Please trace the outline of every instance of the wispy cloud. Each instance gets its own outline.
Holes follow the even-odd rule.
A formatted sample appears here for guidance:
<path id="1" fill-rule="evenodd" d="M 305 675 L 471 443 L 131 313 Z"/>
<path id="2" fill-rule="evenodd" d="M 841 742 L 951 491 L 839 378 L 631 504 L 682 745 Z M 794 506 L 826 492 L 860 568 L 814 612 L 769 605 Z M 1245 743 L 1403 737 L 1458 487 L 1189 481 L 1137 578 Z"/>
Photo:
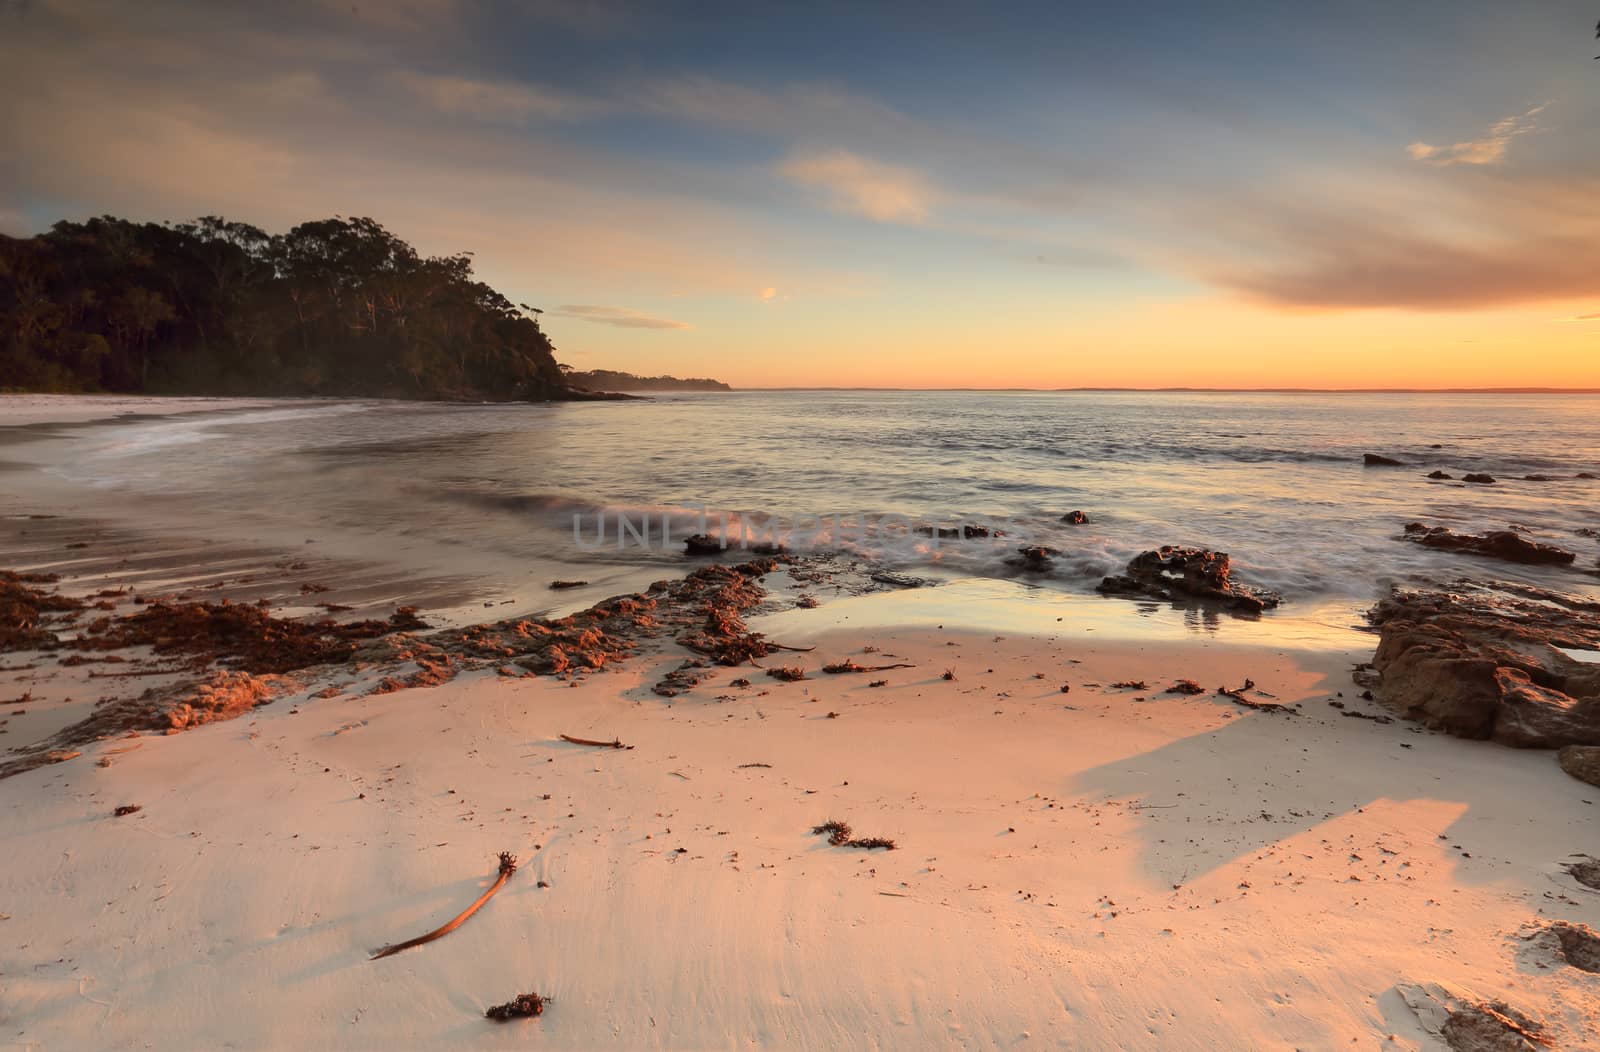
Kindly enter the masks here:
<path id="1" fill-rule="evenodd" d="M 779 165 L 779 172 L 792 181 L 823 191 L 835 209 L 864 216 L 878 222 L 920 225 L 927 221 L 938 195 L 930 182 L 919 173 L 909 169 L 871 160 L 845 150 L 796 153 Z"/>
<path id="2" fill-rule="evenodd" d="M 1497 164 L 1504 160 L 1513 139 L 1537 128 L 1537 116 L 1551 104 L 1546 102 L 1535 106 L 1523 113 L 1507 117 L 1494 124 L 1482 138 L 1440 146 L 1419 141 L 1409 144 L 1406 149 L 1413 159 L 1432 164 L 1445 166 L 1458 164 L 1477 165 Z"/>
<path id="3" fill-rule="evenodd" d="M 763 303 L 770 303 L 775 301 L 778 297 L 778 289 L 774 287 L 765 287 L 758 294 L 758 299 Z"/>
<path id="4" fill-rule="evenodd" d="M 628 308 L 594 305 L 579 305 L 569 304 L 559 306 L 549 311 L 549 315 L 569 318 L 624 328 L 653 329 L 691 329 L 691 325 L 681 321 L 653 316 Z"/>
<path id="5" fill-rule="evenodd" d="M 478 79 L 460 76 L 428 74 L 411 71 L 391 73 L 391 81 L 439 113 L 489 120 L 518 120 L 533 119 L 574 120 L 587 118 L 605 112 L 608 108 L 604 102 L 563 94 L 526 82 Z"/>

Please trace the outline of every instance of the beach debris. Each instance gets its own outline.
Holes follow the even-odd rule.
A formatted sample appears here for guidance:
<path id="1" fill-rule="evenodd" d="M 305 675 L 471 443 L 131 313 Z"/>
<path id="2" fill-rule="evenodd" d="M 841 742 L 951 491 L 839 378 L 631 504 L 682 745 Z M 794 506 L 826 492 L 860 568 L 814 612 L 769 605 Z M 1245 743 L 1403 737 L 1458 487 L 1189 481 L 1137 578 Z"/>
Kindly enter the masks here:
<path id="1" fill-rule="evenodd" d="M 1179 679 L 1171 686 L 1162 692 L 1166 694 L 1195 695 L 1206 693 L 1204 689 L 1194 680 L 1188 679 Z"/>
<path id="2" fill-rule="evenodd" d="M 751 681 L 745 677 L 740 677 L 730 681 L 730 687 L 739 688 L 747 688 L 751 686 Z"/>
<path id="3" fill-rule="evenodd" d="M 798 666 L 774 666 L 765 670 L 767 676 L 786 682 L 791 682 L 806 679 L 805 669 Z"/>
<path id="4" fill-rule="evenodd" d="M 127 804 L 117 806 L 113 812 L 113 817 L 122 817 L 134 814 L 143 810 L 143 806 L 138 804 Z"/>
<path id="5" fill-rule="evenodd" d="M 1231 577 L 1231 559 L 1228 554 L 1196 548 L 1168 545 L 1156 550 L 1143 552 L 1129 562 L 1125 574 L 1105 577 L 1096 589 L 1103 594 L 1150 597 L 1177 603 L 1192 599 L 1218 602 L 1227 608 L 1246 613 L 1257 613 L 1279 605 L 1282 597 L 1274 592 L 1237 583 Z"/>
<path id="6" fill-rule="evenodd" d="M 1126 680 L 1113 683 L 1109 686 L 1113 689 L 1148 690 L 1148 685 L 1145 681 L 1139 680 Z"/>
<path id="7" fill-rule="evenodd" d="M 888 685 L 888 679 L 871 680 L 868 684 L 869 688 L 880 688 Z"/>
<path id="8" fill-rule="evenodd" d="M 1294 710 L 1279 703 L 1258 701 L 1247 697 L 1245 693 L 1255 689 L 1255 682 L 1247 677 L 1244 684 L 1237 688 L 1218 687 L 1216 691 L 1217 695 L 1226 697 L 1236 703 L 1258 711 L 1281 712 L 1292 715 L 1296 714 Z"/>
<path id="9" fill-rule="evenodd" d="M 573 589 L 586 586 L 590 583 L 585 580 L 556 580 L 549 583 L 548 587 L 552 590 L 562 590 Z"/>
<path id="10" fill-rule="evenodd" d="M 1461 581 L 1450 592 L 1395 592 L 1368 614 L 1380 636 L 1373 662 L 1378 696 L 1386 708 L 1400 716 L 1459 737 L 1494 740 L 1514 747 L 1559 748 L 1571 745 L 1600 746 L 1600 668 L 1569 653 L 1600 650 L 1600 602 L 1530 586 L 1498 581 L 1492 589 Z"/>
<path id="11" fill-rule="evenodd" d="M 839 674 L 876 672 L 917 667 L 911 663 L 897 663 L 871 666 L 861 665 L 848 657 L 841 661 L 824 665 L 822 671 L 828 674 Z"/>
<path id="12" fill-rule="evenodd" d="M 795 600 L 795 604 L 796 608 L 813 609 L 820 605 L 818 600 L 812 595 L 805 593 L 800 593 Z"/>
<path id="13" fill-rule="evenodd" d="M 855 838 L 851 827 L 847 822 L 832 819 L 812 828 L 811 835 L 827 835 L 830 846 L 841 846 L 868 850 L 877 849 L 894 850 L 898 847 L 894 840 L 880 837 Z"/>
<path id="14" fill-rule="evenodd" d="M 473 904 L 444 925 L 425 934 L 375 951 L 369 959 L 375 960 L 391 956 L 405 950 L 431 942 L 455 930 L 483 906 L 507 881 L 517 868 L 517 861 L 514 855 L 502 851 L 498 857 L 498 870 L 496 880 Z"/>
<path id="15" fill-rule="evenodd" d="M 618 738 L 608 741 L 581 738 L 562 734 L 558 736 L 561 740 L 576 745 L 616 749 L 617 750 L 631 750 L 635 746 L 623 744 Z"/>
<path id="16" fill-rule="evenodd" d="M 500 1022 L 505 1022 L 513 1019 L 538 1016 L 542 1014 L 545 1006 L 551 999 L 537 993 L 519 994 L 513 1001 L 489 1007 L 485 1012 L 486 1018 Z"/>
<path id="17" fill-rule="evenodd" d="M 953 668 L 947 668 L 942 674 L 941 678 L 945 681 L 955 681 L 957 677 Z"/>
<path id="18" fill-rule="evenodd" d="M 1082 525 L 1087 524 L 1088 520 L 1084 512 L 1080 510 L 1074 510 L 1062 516 L 1060 521 L 1070 525 Z"/>
<path id="19" fill-rule="evenodd" d="M 1574 563 L 1576 554 L 1553 545 L 1528 540 L 1511 530 L 1490 531 L 1482 535 L 1457 533 L 1444 526 L 1429 527 L 1419 522 L 1405 524 L 1403 538 L 1426 547 L 1478 555 L 1522 564 L 1537 565 L 1562 565 Z"/>
<path id="20" fill-rule="evenodd" d="M 1366 453 L 1363 457 L 1363 462 L 1365 466 L 1403 466 L 1403 462 L 1397 459 L 1382 455 L 1370 453 Z"/>
<path id="21" fill-rule="evenodd" d="M 771 764 L 763 762 L 754 762 L 737 765 L 739 769 L 764 768 L 772 768 Z"/>

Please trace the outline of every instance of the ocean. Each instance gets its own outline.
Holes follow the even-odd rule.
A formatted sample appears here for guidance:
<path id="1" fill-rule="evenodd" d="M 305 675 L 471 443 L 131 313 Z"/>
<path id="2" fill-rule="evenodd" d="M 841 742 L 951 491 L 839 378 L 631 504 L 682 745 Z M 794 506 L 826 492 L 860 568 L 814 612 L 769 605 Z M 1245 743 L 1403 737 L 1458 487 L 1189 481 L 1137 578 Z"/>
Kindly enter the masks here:
<path id="1" fill-rule="evenodd" d="M 1285 611 L 1365 607 L 1393 585 L 1471 576 L 1508 578 L 1594 595 L 1597 541 L 1577 531 L 1599 525 L 1600 481 L 1574 476 L 1600 472 L 1600 397 L 1576 395 L 752 391 L 658 395 L 644 401 L 524 405 L 456 405 L 366 401 L 285 401 L 232 410 L 135 417 L 39 431 L 5 449 L 6 459 L 92 514 L 98 509 L 238 536 L 306 537 L 349 553 L 530 580 L 573 567 L 627 582 L 663 576 L 686 563 L 682 538 L 704 528 L 835 551 L 866 566 L 937 579 L 1016 579 L 1042 590 L 1086 594 L 1140 551 L 1166 544 L 1194 545 L 1231 552 L 1239 579 L 1283 593 Z M 1580 553 L 1575 568 L 1523 567 L 1428 550 L 1398 539 L 1411 521 L 1475 531 L 1513 527 Z M 1059 551 L 1048 573 L 1030 573 L 1012 564 L 1018 546 L 1044 544 Z M 1433 471 L 1492 474 L 1494 485 L 1429 480 Z M 1401 460 L 1403 467 L 1364 467 L 1368 451 Z M 970 524 L 990 529 L 990 537 L 939 537 Z M 29 404 L 26 396 L 0 401 L 0 426 L 9 407 Z M 1061 522 L 1074 509 L 1088 517 L 1081 527 Z"/>

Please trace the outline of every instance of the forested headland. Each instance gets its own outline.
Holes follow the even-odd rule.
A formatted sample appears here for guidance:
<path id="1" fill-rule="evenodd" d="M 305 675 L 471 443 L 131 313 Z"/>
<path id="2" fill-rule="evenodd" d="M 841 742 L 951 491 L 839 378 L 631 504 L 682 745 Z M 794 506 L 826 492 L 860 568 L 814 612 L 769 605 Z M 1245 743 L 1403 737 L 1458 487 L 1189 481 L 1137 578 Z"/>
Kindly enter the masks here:
<path id="1" fill-rule="evenodd" d="M 138 223 L 107 216 L 83 222 L 61 222 L 31 239 L 0 236 L 0 390 L 174 394 L 395 397 L 433 399 L 532 400 L 584 397 L 568 384 L 533 308 L 514 303 L 474 277 L 470 255 L 425 256 L 370 218 L 334 218 L 303 223 L 280 235 L 214 216 L 178 224 Z"/>

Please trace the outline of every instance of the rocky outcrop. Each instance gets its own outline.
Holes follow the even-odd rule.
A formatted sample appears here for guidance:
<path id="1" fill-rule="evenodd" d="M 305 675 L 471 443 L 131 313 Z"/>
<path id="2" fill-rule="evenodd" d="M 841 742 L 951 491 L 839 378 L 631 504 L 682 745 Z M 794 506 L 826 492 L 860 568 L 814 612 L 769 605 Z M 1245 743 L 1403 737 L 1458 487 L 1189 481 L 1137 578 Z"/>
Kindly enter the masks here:
<path id="1" fill-rule="evenodd" d="M 1414 521 L 1404 527 L 1404 538 L 1427 547 L 1467 553 L 1530 565 L 1561 565 L 1574 563 L 1575 553 L 1555 546 L 1529 540 L 1511 530 L 1491 531 L 1483 535 L 1461 534 L 1442 526 L 1430 527 Z"/>
<path id="2" fill-rule="evenodd" d="M 1385 456 L 1371 453 L 1365 453 L 1363 459 L 1364 466 L 1402 466 L 1402 461 Z"/>
<path id="3" fill-rule="evenodd" d="M 1558 755 L 1558 761 L 1562 770 L 1576 779 L 1600 787 L 1600 746 L 1569 745 L 1561 749 Z"/>
<path id="4" fill-rule="evenodd" d="M 1600 745 L 1600 665 L 1575 660 L 1561 649 L 1600 650 L 1600 605 L 1534 589 L 1525 589 L 1526 599 L 1483 590 L 1475 594 L 1399 593 L 1385 600 L 1369 615 L 1381 634 L 1374 662 L 1379 700 L 1400 715 L 1459 737 L 1494 740 L 1514 747 L 1557 748 L 1568 745 Z"/>
<path id="5" fill-rule="evenodd" d="M 1217 603 L 1229 609 L 1255 613 L 1279 605 L 1281 598 L 1277 593 L 1232 581 L 1229 554 L 1190 547 L 1164 546 L 1158 550 L 1144 552 L 1130 561 L 1125 574 L 1106 577 L 1096 589 L 1104 594 L 1150 597 L 1169 601 L 1200 600 Z"/>
<path id="6" fill-rule="evenodd" d="M 1483 473 L 1468 473 L 1461 478 L 1465 482 L 1477 484 L 1495 484 L 1496 480 L 1493 476 Z"/>
<path id="7" fill-rule="evenodd" d="M 1453 476 L 1441 470 L 1434 470 L 1426 476 L 1429 480 L 1452 480 Z"/>

